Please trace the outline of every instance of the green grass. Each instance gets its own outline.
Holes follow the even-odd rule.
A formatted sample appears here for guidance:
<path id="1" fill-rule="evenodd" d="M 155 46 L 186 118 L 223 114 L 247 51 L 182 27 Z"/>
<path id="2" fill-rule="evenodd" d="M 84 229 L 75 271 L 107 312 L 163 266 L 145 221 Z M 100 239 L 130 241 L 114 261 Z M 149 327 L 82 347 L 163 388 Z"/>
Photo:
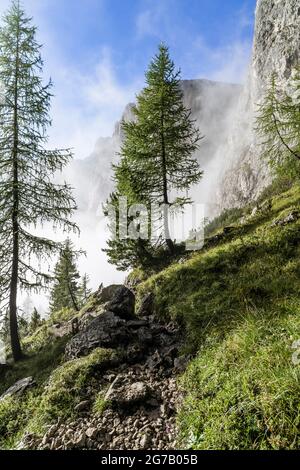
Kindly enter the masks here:
<path id="1" fill-rule="evenodd" d="M 48 424 L 54 422 L 59 418 L 67 419 L 76 415 L 74 408 L 78 404 L 83 400 L 92 398 L 86 387 L 97 387 L 97 380 L 94 376 L 95 372 L 102 370 L 115 358 L 115 353 L 111 350 L 106 350 L 97 348 L 88 356 L 76 359 L 66 362 L 54 370 L 42 395 L 40 402 L 30 426 L 35 432 L 39 431 L 44 424 Z"/>
<path id="2" fill-rule="evenodd" d="M 34 352 L 26 353 L 26 356 L 20 361 L 12 365 L 11 365 L 4 378 L 0 382 L 0 395 L 4 392 L 17 381 L 26 377 L 33 376 L 38 385 L 42 385 L 52 372 L 62 361 L 64 354 L 65 347 L 68 337 L 58 338 L 54 341 L 47 344 L 44 348 L 39 350 L 39 352 Z"/>
<path id="3" fill-rule="evenodd" d="M 182 380 L 182 385 L 188 393 L 178 419 L 181 430 L 181 440 L 194 449 L 299 449 L 300 443 L 300 368 L 292 363 L 292 341 L 300 338 L 300 300 L 296 302 L 286 302 L 273 311 L 253 311 L 222 341 L 211 340 L 192 363 Z"/>
<path id="4" fill-rule="evenodd" d="M 110 403 L 109 401 L 105 400 L 105 395 L 104 391 L 100 391 L 96 396 L 93 406 L 93 412 L 98 415 L 100 415 L 109 407 Z"/>
<path id="5" fill-rule="evenodd" d="M 181 324 L 187 335 L 186 350 L 196 355 L 182 381 L 187 397 L 178 419 L 181 435 L 182 445 L 198 449 L 262 449 L 299 448 L 300 391 L 299 386 L 300 366 L 292 365 L 292 340 L 300 339 L 300 221 L 284 226 L 271 226 L 274 220 L 281 219 L 293 210 L 300 207 L 300 186 L 294 186 L 286 192 L 272 197 L 272 210 L 259 212 L 243 224 L 236 222 L 229 234 L 223 236 L 215 246 L 209 240 L 203 250 L 193 255 L 183 264 L 173 264 L 169 268 L 140 284 L 137 288 L 140 300 L 147 292 L 154 292 L 156 314 L 166 320 L 174 319 Z"/>
<path id="6" fill-rule="evenodd" d="M 50 372 L 46 373 L 42 382 L 41 371 L 36 370 L 38 375 L 34 375 L 35 379 L 39 379 L 36 387 L 21 397 L 8 397 L 0 402 L 0 448 L 13 448 L 25 431 L 33 432 L 38 435 L 42 435 L 46 425 L 54 423 L 60 418 L 65 420 L 76 416 L 75 406 L 83 400 L 92 399 L 91 392 L 94 386 L 96 390 L 98 382 L 96 375 L 115 359 L 116 355 L 113 351 L 97 348 L 88 356 L 63 363 Z M 16 379 L 18 370 L 22 370 L 22 375 L 26 376 L 25 371 L 33 372 L 28 362 L 26 370 L 23 363 L 19 363 L 14 373 Z M 100 394 L 95 401 L 95 410 L 100 411 Z"/>
<path id="7" fill-rule="evenodd" d="M 300 445 L 300 366 L 292 362 L 292 345 L 300 336 L 300 220 L 285 226 L 273 225 L 274 221 L 282 219 L 292 211 L 300 209 L 300 187 L 295 185 L 282 193 L 277 185 L 265 191 L 265 197 L 273 202 L 271 210 L 262 210 L 250 217 L 251 208 L 228 211 L 210 225 L 210 234 L 202 251 L 188 254 L 180 263 L 174 262 L 166 269 L 149 277 L 139 269 L 129 276 L 137 291 L 137 304 L 149 292 L 155 293 L 155 312 L 161 319 L 178 321 L 186 337 L 184 349 L 194 357 L 180 382 L 186 395 L 178 417 L 180 447 L 198 449 L 298 449 Z M 75 312 L 65 311 L 51 318 L 23 342 L 28 357 L 10 368 L 0 383 L 0 394 L 22 377 L 33 376 L 38 385 L 20 398 L 6 399 L 0 403 L 0 448 L 13 448 L 26 430 L 42 434 L 45 426 L 54 422 L 59 418 L 65 419 L 76 417 L 75 407 L 81 400 L 90 399 L 92 412 L 101 414 L 107 405 L 104 399 L 103 390 L 99 390 L 99 372 L 117 358 L 112 351 L 97 349 L 86 357 L 64 362 L 64 348 L 68 338 L 55 338 L 51 332 L 52 322 L 69 321 Z M 92 296 L 87 305 L 81 312 L 99 308 L 96 296 Z M 230 224 L 230 230 L 223 230 L 225 224 Z M 213 237 L 217 229 L 219 234 L 218 238 Z"/>

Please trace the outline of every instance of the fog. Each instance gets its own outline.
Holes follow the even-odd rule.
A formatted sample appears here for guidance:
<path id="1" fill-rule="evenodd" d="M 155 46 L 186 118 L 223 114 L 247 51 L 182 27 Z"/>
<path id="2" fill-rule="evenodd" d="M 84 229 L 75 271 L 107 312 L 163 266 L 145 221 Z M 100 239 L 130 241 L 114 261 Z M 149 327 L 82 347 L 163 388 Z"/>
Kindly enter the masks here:
<path id="1" fill-rule="evenodd" d="M 102 282 L 106 284 L 123 282 L 126 274 L 118 272 L 115 267 L 110 265 L 102 249 L 106 247 L 107 235 L 106 222 L 103 217 L 101 208 L 114 186 L 111 165 L 119 160 L 118 152 L 122 138 L 120 130 L 120 123 L 116 123 L 114 135 L 110 138 L 101 138 L 97 141 L 93 154 L 86 159 L 74 161 L 66 170 L 65 176 L 75 189 L 75 195 L 78 205 L 78 210 L 75 218 L 81 230 L 81 234 L 78 240 L 74 239 L 76 246 L 86 250 L 87 256 L 81 259 L 79 264 L 82 272 L 88 272 L 94 289 Z M 216 186 L 223 164 L 222 148 L 225 144 L 228 136 L 228 130 L 232 121 L 242 88 L 242 86 L 218 83 L 206 80 L 183 81 L 183 88 L 186 105 L 192 109 L 193 117 L 196 121 L 201 133 L 204 137 L 196 156 L 204 173 L 202 181 L 190 191 L 190 195 L 195 202 L 205 204 L 205 216 L 209 217 L 218 211 L 215 195 L 217 190 Z M 132 118 L 129 105 L 124 112 L 123 118 L 127 120 Z"/>

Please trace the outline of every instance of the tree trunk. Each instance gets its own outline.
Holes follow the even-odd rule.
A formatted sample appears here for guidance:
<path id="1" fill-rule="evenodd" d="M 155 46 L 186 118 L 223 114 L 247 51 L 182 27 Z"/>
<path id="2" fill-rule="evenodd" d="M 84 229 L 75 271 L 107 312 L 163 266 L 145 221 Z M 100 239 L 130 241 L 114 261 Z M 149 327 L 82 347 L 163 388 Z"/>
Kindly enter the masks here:
<path id="1" fill-rule="evenodd" d="M 72 303 L 75 311 L 79 312 L 80 310 L 76 300 L 76 298 L 74 294 L 71 286 L 69 282 L 68 283 L 68 288 Z"/>
<path id="2" fill-rule="evenodd" d="M 164 116 L 162 111 L 161 122 L 161 135 L 162 157 L 162 168 L 163 190 L 163 197 L 164 211 L 163 215 L 164 223 L 164 229 L 165 241 L 169 251 L 172 255 L 174 252 L 174 244 L 170 236 L 168 217 L 169 202 L 168 197 L 167 173 L 166 160 L 165 137 L 164 134 Z"/>
<path id="3" fill-rule="evenodd" d="M 14 102 L 14 138 L 12 155 L 13 165 L 13 203 L 12 220 L 13 242 L 12 265 L 10 288 L 10 299 L 9 303 L 10 321 L 10 331 L 12 352 L 14 360 L 17 361 L 22 358 L 22 352 L 20 342 L 18 329 L 17 310 L 18 279 L 19 259 L 19 223 L 18 219 L 19 205 L 18 170 L 18 85 L 19 63 L 19 30 L 17 34 L 16 59 L 15 64 L 15 79 Z"/>

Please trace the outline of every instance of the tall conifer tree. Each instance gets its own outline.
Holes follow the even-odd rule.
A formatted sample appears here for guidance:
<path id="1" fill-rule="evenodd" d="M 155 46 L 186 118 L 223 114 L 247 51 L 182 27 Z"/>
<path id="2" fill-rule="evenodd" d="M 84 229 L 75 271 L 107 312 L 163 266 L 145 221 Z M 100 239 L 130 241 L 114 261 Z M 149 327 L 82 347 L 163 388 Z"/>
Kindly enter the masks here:
<path id="1" fill-rule="evenodd" d="M 161 43 L 157 54 L 151 62 L 146 75 L 146 86 L 137 98 L 137 105 L 134 109 L 135 121 L 123 124 L 125 139 L 121 152 L 122 157 L 126 162 L 125 172 L 130 175 L 132 184 L 141 201 L 160 203 L 165 209 L 163 215 L 165 241 L 171 253 L 174 247 L 169 230 L 167 210 L 175 202 L 170 199 L 170 191 L 185 191 L 200 180 L 202 173 L 193 153 L 198 149 L 201 138 L 200 133 L 191 117 L 191 110 L 186 108 L 183 101 L 183 93 L 180 81 L 180 71 L 176 71 L 174 62 L 170 58 L 168 47 Z M 125 166 L 121 164 L 116 170 L 116 178 L 120 178 Z M 188 198 L 181 198 L 181 206 L 189 202 Z"/>
<path id="2" fill-rule="evenodd" d="M 184 104 L 182 87 L 180 81 L 180 71 L 176 71 L 174 62 L 170 59 L 169 50 L 165 45 L 161 43 L 157 54 L 151 62 L 146 75 L 146 85 L 142 92 L 137 96 L 137 104 L 133 109 L 135 119 L 130 122 L 123 123 L 124 141 L 121 151 L 121 162 L 114 167 L 116 184 L 116 192 L 108 202 L 116 207 L 116 197 L 127 196 L 129 204 L 140 203 L 150 206 L 152 202 L 162 207 L 163 237 L 170 253 L 174 253 L 174 243 L 170 234 L 168 218 L 168 209 L 177 205 L 183 206 L 192 201 L 187 197 L 171 199 L 171 194 L 185 192 L 200 180 L 202 173 L 194 154 L 198 148 L 201 137 L 200 133 L 191 117 L 191 110 L 186 108 Z M 117 264 L 125 269 L 140 259 L 146 259 L 149 252 L 149 244 L 142 240 L 125 240 L 111 239 L 107 251 L 110 261 Z"/>
<path id="3" fill-rule="evenodd" d="M 8 306 L 9 310 L 11 341 L 14 360 L 20 359 L 22 355 L 18 332 L 17 311 L 17 297 L 19 289 L 33 289 L 38 290 L 46 285 L 51 276 L 40 267 L 61 247 L 57 242 L 38 236 L 34 229 L 44 223 L 49 223 L 65 229 L 75 229 L 75 225 L 68 220 L 75 206 L 70 187 L 66 184 L 53 184 L 53 174 L 61 170 L 72 156 L 70 150 L 47 150 L 47 129 L 51 124 L 49 113 L 51 94 L 51 81 L 45 86 L 42 80 L 42 72 L 43 64 L 40 53 L 41 46 L 36 42 L 36 29 L 21 7 L 19 1 L 15 0 L 3 20 L 3 24 L 0 30 L 0 81 L 1 85 L 0 108 L 0 256 L 1 260 L 0 273 L 0 298 L 2 312 Z"/>

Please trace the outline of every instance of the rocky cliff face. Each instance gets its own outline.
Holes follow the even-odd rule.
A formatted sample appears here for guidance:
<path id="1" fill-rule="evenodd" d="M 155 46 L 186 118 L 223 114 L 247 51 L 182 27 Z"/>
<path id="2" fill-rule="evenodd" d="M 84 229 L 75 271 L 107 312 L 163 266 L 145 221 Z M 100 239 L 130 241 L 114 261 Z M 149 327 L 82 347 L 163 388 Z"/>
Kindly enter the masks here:
<path id="1" fill-rule="evenodd" d="M 234 121 L 224 153 L 227 163 L 221 180 L 217 198 L 219 210 L 229 207 L 242 205 L 249 200 L 256 198 L 261 191 L 270 181 L 270 174 L 264 163 L 260 159 L 260 151 L 254 131 L 256 107 L 263 94 L 263 90 L 272 72 L 276 71 L 284 86 L 290 76 L 292 67 L 299 63 L 300 53 L 300 5 L 299 0 L 258 0 L 256 10 L 256 20 L 252 62 L 250 67 L 248 80 L 241 98 Z"/>

